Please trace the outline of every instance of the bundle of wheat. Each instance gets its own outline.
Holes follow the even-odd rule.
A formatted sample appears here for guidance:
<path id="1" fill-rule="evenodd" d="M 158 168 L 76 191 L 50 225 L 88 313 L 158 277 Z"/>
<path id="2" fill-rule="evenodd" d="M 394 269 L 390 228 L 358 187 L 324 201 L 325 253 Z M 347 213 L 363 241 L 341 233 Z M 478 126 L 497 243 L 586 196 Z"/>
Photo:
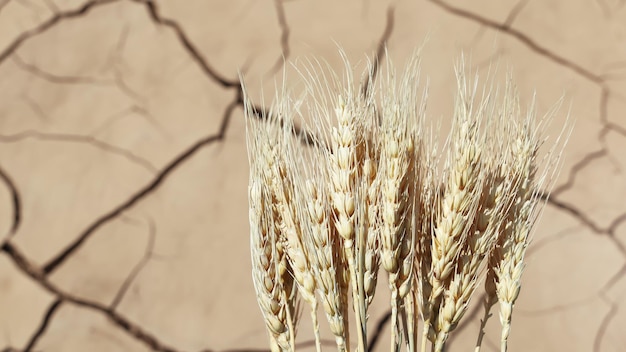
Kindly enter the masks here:
<path id="1" fill-rule="evenodd" d="M 391 298 L 391 350 L 425 351 L 429 342 L 435 352 L 442 351 L 449 336 L 459 324 L 481 281 L 485 279 L 486 309 L 476 348 L 478 352 L 492 305 L 499 303 L 502 327 L 501 350 L 506 351 L 514 304 L 520 291 L 525 251 L 531 239 L 531 230 L 540 211 L 542 188 L 551 181 L 562 143 L 557 140 L 548 155 L 544 170 L 538 173 L 538 150 L 544 139 L 540 133 L 546 119 L 536 120 L 533 107 L 523 116 L 510 78 L 502 98 L 492 89 L 478 90 L 477 79 L 468 82 L 463 65 L 457 67 L 458 95 L 456 99 L 453 126 L 447 140 L 443 167 L 437 167 L 434 137 L 425 126 L 425 90 L 419 86 L 419 55 L 415 55 L 399 77 L 388 63 L 386 78 L 376 86 L 371 65 L 362 83 L 355 83 L 349 64 L 344 79 L 322 73 L 322 64 L 310 64 L 300 71 L 306 87 L 305 94 L 297 98 L 281 93 L 272 107 L 260 117 L 244 91 L 250 170 L 249 196 L 253 279 L 273 351 L 292 351 L 299 317 L 299 297 L 310 307 L 317 350 L 321 350 L 317 308 L 320 302 L 340 352 L 350 350 L 348 316 L 350 301 L 354 312 L 357 352 L 367 351 L 367 312 L 374 296 L 380 266 L 387 272 Z M 305 128 L 316 132 L 315 148 L 304 148 L 293 132 L 295 119 L 311 121 Z"/>

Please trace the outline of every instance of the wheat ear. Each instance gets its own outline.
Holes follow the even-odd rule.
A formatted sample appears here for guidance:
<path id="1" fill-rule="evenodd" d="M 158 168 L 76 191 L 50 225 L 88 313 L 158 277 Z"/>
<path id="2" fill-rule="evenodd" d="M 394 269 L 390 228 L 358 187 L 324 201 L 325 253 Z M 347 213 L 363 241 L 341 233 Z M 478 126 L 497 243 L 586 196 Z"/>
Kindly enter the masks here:
<path id="1" fill-rule="evenodd" d="M 384 97 L 381 97 L 382 105 L 382 113 L 379 131 L 380 164 L 377 177 L 380 192 L 379 219 L 381 265 L 389 275 L 389 286 L 391 293 L 391 322 L 392 326 L 391 343 L 392 352 L 400 349 L 400 322 L 402 317 L 405 333 L 409 343 L 414 343 L 409 326 L 414 327 L 415 304 L 413 297 L 409 297 L 408 314 L 402 312 L 403 302 L 412 289 L 415 224 L 413 213 L 417 186 L 417 161 L 420 148 L 417 136 L 422 121 L 424 105 L 418 106 L 416 102 L 418 97 L 417 90 L 419 79 L 419 55 L 408 62 L 398 86 L 395 79 L 396 73 L 388 59 L 387 64 L 387 79 L 385 83 Z"/>
<path id="2" fill-rule="evenodd" d="M 355 200 L 354 188 L 357 175 L 356 164 L 357 135 L 356 118 L 353 114 L 342 118 L 338 114 L 352 114 L 342 94 L 351 102 L 353 97 L 350 88 L 346 89 L 340 84 L 340 80 L 330 67 L 315 60 L 300 69 L 296 69 L 303 79 L 307 97 L 311 100 L 304 99 L 312 120 L 310 128 L 316 131 L 323 139 L 319 153 L 316 158 L 303 160 L 316 160 L 311 166 L 323 169 L 312 173 L 314 179 L 324 179 L 324 187 L 315 184 L 321 201 L 329 206 L 329 237 L 333 239 L 329 242 L 334 256 L 333 265 L 337 287 L 337 293 L 340 301 L 336 303 L 341 310 L 335 313 L 341 316 L 344 324 L 343 331 L 346 348 L 350 350 L 349 319 L 349 295 L 351 286 L 353 295 L 357 295 L 356 280 L 353 279 L 350 257 L 354 263 L 354 255 L 348 255 L 347 245 L 354 247 L 355 209 Z M 359 340 L 363 340 L 365 335 L 359 329 Z M 357 326 L 364 328 L 357 315 Z M 352 84 L 352 77 L 348 75 L 348 80 Z M 342 120 L 336 126 L 334 120 Z M 297 160 L 298 164 L 302 164 L 302 160 Z M 347 244 L 345 238 L 351 239 Z"/>
<path id="3" fill-rule="evenodd" d="M 429 301 L 432 291 L 432 287 L 430 282 L 432 233 L 435 226 L 436 214 L 436 210 L 434 205 L 439 203 L 439 196 L 441 192 L 441 186 L 435 179 L 438 156 L 436 145 L 432 140 L 435 135 L 432 131 L 429 133 L 430 139 L 426 145 L 431 147 L 432 153 L 425 152 L 421 154 L 423 158 L 417 159 L 423 161 L 418 164 L 421 170 L 419 171 L 421 188 L 416 189 L 420 196 L 420 201 L 416 203 L 414 214 L 421 221 L 416 225 L 415 248 L 416 253 L 414 266 L 416 274 L 414 282 L 414 288 L 417 298 L 417 304 L 419 308 L 419 314 L 424 323 L 420 351 L 426 351 L 427 340 L 431 339 L 434 340 L 434 336 L 429 336 L 430 330 L 429 325 L 425 323 L 430 321 L 431 312 Z"/>
<path id="4" fill-rule="evenodd" d="M 359 285 L 359 273 L 357 267 L 357 255 L 355 234 L 356 220 L 356 215 L 355 211 L 358 164 L 357 150 L 360 140 L 358 133 L 358 119 L 356 105 L 354 96 L 347 96 L 348 103 L 344 97 L 339 96 L 336 109 L 337 127 L 333 127 L 331 136 L 332 148 L 329 158 L 329 165 L 331 184 L 330 194 L 335 212 L 335 227 L 338 234 L 342 237 L 345 256 L 349 269 L 355 315 L 357 325 L 358 345 L 359 350 L 366 350 L 366 340 L 365 319 L 361 305 L 365 303 L 363 287 Z"/>
<path id="5" fill-rule="evenodd" d="M 302 242 L 307 246 L 307 251 L 316 282 L 316 290 L 321 300 L 322 306 L 337 344 L 338 350 L 342 352 L 348 350 L 347 339 L 347 328 L 343 295 L 347 295 L 338 278 L 337 265 L 341 255 L 335 244 L 339 239 L 332 233 L 329 219 L 330 213 L 327 184 L 328 178 L 324 168 L 311 169 L 311 165 L 318 165 L 322 161 L 319 153 L 311 152 L 311 154 L 297 153 L 298 160 L 307 160 L 299 177 L 295 179 L 296 201 L 298 210 L 297 214 L 301 220 L 303 238 Z"/>
<path id="6" fill-rule="evenodd" d="M 247 96 L 245 87 L 243 87 L 245 106 L 246 128 L 246 139 L 250 166 L 249 199 L 250 208 L 249 213 L 253 281 L 258 302 L 265 320 L 270 336 L 270 343 L 272 350 L 291 351 L 295 350 L 295 339 L 298 316 L 298 303 L 297 290 L 289 266 L 283 244 L 281 232 L 277 225 L 279 221 L 279 215 L 276 211 L 276 198 L 272 195 L 270 171 L 273 158 L 268 147 L 272 144 L 271 137 L 277 127 L 272 123 L 266 123 L 256 118 L 255 113 Z M 270 120 L 278 118 L 274 111 L 269 111 L 264 118 Z"/>
<path id="7" fill-rule="evenodd" d="M 378 158 L 373 150 L 366 150 L 366 158 L 363 163 L 363 182 L 366 189 L 366 195 L 364 205 L 366 210 L 367 228 L 366 245 L 364 257 L 364 291 L 367 308 L 371 303 L 375 294 L 380 263 L 380 237 L 378 225 L 379 221 L 379 189 L 380 181 L 377 177 L 378 167 Z"/>
<path id="8" fill-rule="evenodd" d="M 470 92 L 462 70 L 457 70 L 459 96 L 455 105 L 455 129 L 452 136 L 452 149 L 449 158 L 447 180 L 437 219 L 431 246 L 431 263 L 430 282 L 432 287 L 429 302 L 431 312 L 425 324 L 428 328 L 434 329 L 434 336 L 447 329 L 445 325 L 451 317 L 440 318 L 438 315 L 451 312 L 439 312 L 438 308 L 454 274 L 456 260 L 460 255 L 470 228 L 469 224 L 476 208 L 478 200 L 476 196 L 477 189 L 481 175 L 480 160 L 482 151 L 476 141 L 479 128 L 478 122 L 474 119 L 475 115 L 472 99 L 475 94 L 476 85 Z M 439 338 L 440 349 L 444 348 Z"/>
<path id="9" fill-rule="evenodd" d="M 358 117 L 356 121 L 358 141 L 356 152 L 357 158 L 357 178 L 355 188 L 355 194 L 358 206 L 355 215 L 355 243 L 354 247 L 356 276 L 353 277 L 359 294 L 353 297 L 358 300 L 353 307 L 359 310 L 358 315 L 360 319 L 363 339 L 366 339 L 368 309 L 374 297 L 380 263 L 380 242 L 378 224 L 380 208 L 378 203 L 379 199 L 380 181 L 378 177 L 380 151 L 376 148 L 378 136 L 374 133 L 377 115 L 375 99 L 376 90 L 373 85 L 374 79 L 372 75 L 373 67 L 370 62 L 367 72 L 369 76 L 359 87 L 360 94 L 355 100 L 355 112 Z M 366 340 L 362 347 L 367 348 Z"/>
<path id="10" fill-rule="evenodd" d="M 301 178 L 295 166 L 297 158 L 295 147 L 296 140 L 290 135 L 293 128 L 293 117 L 289 114 L 291 101 L 286 99 L 280 100 L 279 112 L 285 119 L 281 125 L 274 124 L 277 136 L 268 140 L 274 143 L 266 146 L 272 160 L 268 164 L 268 171 L 270 175 L 269 183 L 272 191 L 272 195 L 275 199 L 275 210 L 278 214 L 278 224 L 294 279 L 303 300 L 309 304 L 317 352 L 321 352 L 321 341 L 317 316 L 317 310 L 318 302 L 315 296 L 316 281 L 313 272 L 313 266 L 311 262 L 311 255 L 308 250 L 306 240 L 303 236 L 303 231 L 298 214 L 302 213 L 305 209 L 302 204 L 297 201 L 296 196 L 295 184 Z"/>
<path id="11" fill-rule="evenodd" d="M 488 179 L 494 199 L 494 208 L 489 211 L 490 222 L 487 229 L 493 232 L 493 244 L 488 256 L 487 262 L 485 284 L 485 297 L 483 301 L 484 314 L 481 320 L 475 351 L 480 352 L 487 322 L 491 315 L 491 309 L 498 301 L 496 285 L 497 278 L 494 270 L 498 265 L 498 259 L 501 255 L 501 251 L 504 238 L 503 232 L 509 224 L 509 211 L 515 199 L 515 189 L 517 180 L 511 177 L 511 166 L 514 160 L 514 156 L 511 152 L 511 139 L 515 139 L 517 122 L 520 117 L 520 111 L 519 102 L 510 80 L 508 80 L 503 101 L 497 112 L 493 114 L 499 117 L 494 123 L 493 133 L 489 138 L 496 142 L 492 148 L 493 160 L 499 160 L 491 163 L 489 170 Z"/>
<path id="12" fill-rule="evenodd" d="M 539 201 L 540 189 L 548 184 L 558 169 L 553 163 L 559 161 L 560 153 L 556 153 L 558 148 L 564 146 L 560 143 L 563 133 L 551 149 L 547 152 L 546 159 L 549 163 L 542 173 L 537 175 L 537 157 L 539 148 L 543 142 L 541 138 L 541 131 L 545 129 L 544 123 L 552 116 L 554 110 L 537 122 L 535 118 L 534 100 L 526 117 L 523 121 L 516 120 L 509 135 L 512 139 L 509 150 L 511 161 L 508 167 L 503 169 L 506 178 L 510 179 L 511 189 L 511 205 L 508 211 L 505 225 L 500 234 L 499 245 L 495 249 L 490 262 L 490 268 L 493 272 L 493 283 L 489 283 L 489 289 L 494 291 L 500 306 L 500 319 L 502 327 L 501 340 L 501 351 L 506 351 L 510 332 L 513 308 L 521 288 L 521 278 L 524 267 L 524 258 L 526 250 L 531 240 L 531 230 L 539 215 L 542 205 Z M 512 99 L 510 105 L 518 109 L 519 105 L 516 95 L 512 95 Z M 553 173 L 548 173 L 553 166 Z M 564 127 L 561 133 L 566 132 Z"/>
<path id="13" fill-rule="evenodd" d="M 512 311 L 521 287 L 521 277 L 524 266 L 524 257 L 530 238 L 530 230 L 534 221 L 533 215 L 537 209 L 536 205 L 537 201 L 535 186 L 535 179 L 536 167 L 535 162 L 539 145 L 537 140 L 531 132 L 530 125 L 520 128 L 517 140 L 513 142 L 511 146 L 514 157 L 511 173 L 515 185 L 514 200 L 508 215 L 509 222 L 503 232 L 504 239 L 497 253 L 498 263 L 494 269 L 496 278 L 495 283 L 496 292 L 500 306 L 500 320 L 502 325 L 501 350 L 506 352 L 508 338 L 510 331 Z"/>
<path id="14" fill-rule="evenodd" d="M 392 323 L 395 328 L 392 334 L 393 351 L 398 348 L 397 340 L 398 336 L 398 309 L 403 298 L 409 291 L 411 283 L 412 261 L 410 256 L 412 252 L 412 233 L 409 228 L 411 206 L 410 185 L 414 180 L 412 164 L 414 156 L 414 142 L 408 134 L 396 134 L 388 132 L 383 138 L 383 155 L 384 161 L 381 168 L 382 177 L 383 181 L 381 185 L 381 258 L 382 266 L 389 274 L 389 283 L 391 291 Z M 396 115 L 399 112 L 391 112 Z M 401 125 L 397 128 L 402 129 Z"/>
<path id="15" fill-rule="evenodd" d="M 362 110 L 365 116 L 362 123 L 363 135 L 363 144 L 360 150 L 362 157 L 360 161 L 359 190 L 361 210 L 361 223 L 363 227 L 362 242 L 358 247 L 363 252 L 357 255 L 362 261 L 359 268 L 363 273 L 364 309 L 365 318 L 367 322 L 367 311 L 373 300 L 376 288 L 380 263 L 380 247 L 381 249 L 379 224 L 380 218 L 380 159 L 379 136 L 376 132 L 378 117 L 375 98 L 377 92 L 374 85 L 374 65 L 370 62 L 368 66 L 365 82 L 360 85 Z"/>
<path id="16" fill-rule="evenodd" d="M 481 213 L 482 201 L 489 196 L 481 198 L 482 176 L 479 172 L 476 176 L 475 188 L 465 187 L 471 200 L 468 204 L 470 212 L 478 211 L 478 214 L 465 214 L 466 219 L 473 222 L 466 234 L 458 237 L 462 244 L 456 251 L 455 265 L 452 269 L 451 279 L 442 293 L 443 297 L 437 310 L 437 323 L 435 329 L 436 334 L 435 345 L 435 351 L 442 351 L 449 334 L 454 328 L 465 312 L 470 299 L 475 289 L 478 273 L 478 268 L 490 248 L 491 242 L 485 228 L 479 229 L 477 223 L 481 228 L 486 214 Z M 470 139 L 465 146 L 470 149 L 481 150 L 483 146 Z M 475 164 L 484 170 L 485 165 L 480 165 L 478 157 Z"/>
<path id="17" fill-rule="evenodd" d="M 270 193 L 264 182 L 258 179 L 251 179 L 249 188 L 251 243 L 253 281 L 259 305 L 263 314 L 271 340 L 271 345 L 283 351 L 293 351 L 295 347 L 294 342 L 295 332 L 291 307 L 295 305 L 283 287 L 284 283 L 280 268 L 282 264 L 276 245 L 273 227 L 274 220 L 267 214 L 271 214 Z"/>

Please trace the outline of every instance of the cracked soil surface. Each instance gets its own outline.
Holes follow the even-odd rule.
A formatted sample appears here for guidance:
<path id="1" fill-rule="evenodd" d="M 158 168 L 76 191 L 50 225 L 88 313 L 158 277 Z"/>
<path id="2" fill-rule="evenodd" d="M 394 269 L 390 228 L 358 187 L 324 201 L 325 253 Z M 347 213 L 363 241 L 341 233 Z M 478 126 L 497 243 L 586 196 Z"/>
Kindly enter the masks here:
<path id="1" fill-rule="evenodd" d="M 575 124 L 564 154 L 563 166 L 529 252 L 528 265 L 513 322 L 510 351 L 626 351 L 626 141 L 626 7 L 622 0 L 502 0 L 498 1 L 424 0 L 182 0 L 0 0 L 0 351 L 264 351 L 268 344 L 249 273 L 247 206 L 248 165 L 238 72 L 245 76 L 249 91 L 262 107 L 261 90 L 271 97 L 275 79 L 280 79 L 284 65 L 316 55 L 342 70 L 339 45 L 353 62 L 378 57 L 384 61 L 384 46 L 398 66 L 425 41 L 422 71 L 430 80 L 428 116 L 439 118 L 444 129 L 449 125 L 455 83 L 453 66 L 463 52 L 484 78 L 492 62 L 512 71 L 525 104 L 536 90 L 538 112 L 547 112 L 562 95 L 565 100 L 550 131 L 553 136 L 562 128 L 568 111 Z M 457 336 L 449 344 L 449 351 L 471 350 L 478 330 L 480 307 L 471 308 Z M 371 335 L 377 338 L 374 350 L 387 351 L 388 313 L 383 293 L 371 312 Z M 490 320 L 484 351 L 497 351 L 498 318 Z M 306 323 L 299 332 L 300 350 L 314 350 Z"/>

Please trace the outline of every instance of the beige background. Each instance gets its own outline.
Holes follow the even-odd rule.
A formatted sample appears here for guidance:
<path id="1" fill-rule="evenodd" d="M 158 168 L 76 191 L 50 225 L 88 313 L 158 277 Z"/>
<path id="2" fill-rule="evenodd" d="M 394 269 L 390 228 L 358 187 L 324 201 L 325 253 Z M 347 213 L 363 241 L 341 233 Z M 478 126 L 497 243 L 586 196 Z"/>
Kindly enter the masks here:
<path id="1" fill-rule="evenodd" d="M 502 73 L 511 67 L 525 104 L 536 88 L 539 112 L 546 112 L 563 95 L 565 104 L 556 117 L 551 134 L 561 129 L 569 110 L 575 124 L 552 199 L 537 231 L 513 325 L 510 351 L 626 351 L 626 308 L 621 304 L 626 297 L 626 11 L 622 0 L 476 0 L 414 0 L 392 1 L 364 0 L 107 0 L 0 0 L 0 351 L 179 351 L 264 350 L 268 344 L 250 279 L 246 193 L 248 170 L 241 99 L 236 76 L 242 69 L 252 95 L 258 99 L 262 87 L 269 96 L 284 59 L 290 63 L 315 53 L 340 69 L 339 45 L 356 64 L 372 57 L 385 43 L 398 66 L 424 41 L 423 74 L 430 79 L 429 116 L 447 126 L 454 94 L 454 64 L 464 51 L 475 69 L 485 73 L 491 62 L 499 62 Z M 468 351 L 475 340 L 480 312 L 472 309 L 459 336 L 449 343 L 449 351 Z M 499 327 L 497 317 L 490 321 L 485 351 L 493 351 Z M 382 293 L 371 313 L 372 329 L 387 312 Z M 301 350 L 311 350 L 307 325 L 300 329 Z M 385 334 L 376 349 L 388 350 Z"/>

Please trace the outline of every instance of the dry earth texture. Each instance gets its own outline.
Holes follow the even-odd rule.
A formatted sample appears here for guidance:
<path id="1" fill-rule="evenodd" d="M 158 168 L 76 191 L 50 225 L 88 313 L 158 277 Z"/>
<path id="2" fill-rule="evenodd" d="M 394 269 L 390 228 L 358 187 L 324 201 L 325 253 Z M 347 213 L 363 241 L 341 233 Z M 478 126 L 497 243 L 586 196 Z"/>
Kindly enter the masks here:
<path id="1" fill-rule="evenodd" d="M 457 85 L 454 65 L 464 51 L 468 70 L 502 83 L 502 73 L 512 72 L 524 108 L 536 96 L 536 111 L 546 113 L 564 95 L 564 104 L 541 135 L 557 137 L 569 117 L 575 122 L 554 187 L 524 258 L 526 265 L 509 338 L 509 351 L 624 351 L 626 321 L 626 155 L 626 7 L 621 0 L 543 0 L 490 1 L 430 0 L 290 0 L 185 0 L 0 0 L 0 351 L 266 351 L 269 347 L 263 316 L 259 312 L 251 273 L 246 124 L 239 73 L 246 77 L 247 91 L 260 114 L 273 99 L 276 86 L 301 88 L 297 74 L 282 75 L 294 62 L 313 57 L 323 58 L 338 73 L 345 67 L 338 46 L 358 69 L 368 60 L 386 66 L 385 48 L 400 68 L 422 43 L 421 82 L 429 81 L 427 118 L 442 131 L 450 131 Z M 368 313 L 367 344 L 371 351 L 389 351 L 392 324 L 388 276 L 381 273 Z M 448 351 L 472 351 L 480 326 L 483 296 L 477 291 L 459 325 L 445 343 Z M 309 314 L 304 313 L 295 342 L 298 350 L 316 350 Z M 488 321 L 481 351 L 500 350 L 500 322 L 494 317 Z M 334 349 L 337 343 L 319 307 L 320 343 L 323 349 Z M 374 73 L 371 78 L 378 84 L 386 75 Z M 351 323 L 351 338 L 358 336 Z"/>

